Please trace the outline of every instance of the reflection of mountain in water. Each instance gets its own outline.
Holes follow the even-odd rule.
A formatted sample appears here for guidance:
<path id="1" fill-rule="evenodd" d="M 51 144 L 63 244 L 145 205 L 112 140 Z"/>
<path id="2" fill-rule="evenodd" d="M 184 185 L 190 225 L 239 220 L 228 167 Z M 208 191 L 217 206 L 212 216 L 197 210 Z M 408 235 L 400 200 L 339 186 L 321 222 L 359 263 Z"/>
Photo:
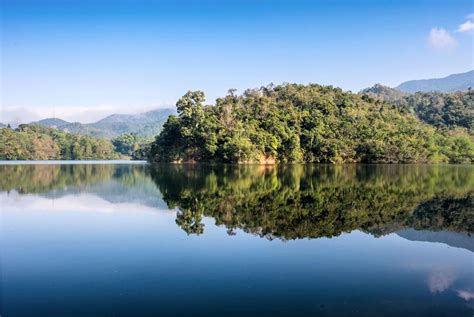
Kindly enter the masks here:
<path id="1" fill-rule="evenodd" d="M 466 233 L 448 232 L 445 231 L 435 232 L 425 230 L 419 231 L 412 229 L 407 229 L 396 232 L 396 234 L 403 238 L 413 241 L 419 241 L 432 242 L 443 243 L 447 245 L 452 247 L 461 248 L 474 252 L 474 241 L 473 237 Z"/>
<path id="2" fill-rule="evenodd" d="M 474 168 L 470 166 L 382 165 L 353 165 L 333 166 L 323 165 L 245 166 L 158 165 L 85 165 L 0 165 L 0 189 L 7 192 L 15 189 L 19 194 L 36 193 L 44 197 L 53 198 L 82 193 L 89 193 L 100 197 L 112 203 L 136 203 L 159 209 L 178 208 L 176 223 L 189 234 L 200 234 L 204 232 L 203 217 L 213 217 L 217 225 L 225 226 L 230 234 L 234 234 L 237 229 L 269 239 L 279 238 L 284 240 L 306 238 L 331 237 L 355 230 L 360 230 L 376 236 L 397 232 L 402 236 L 411 228 L 423 232 L 446 232 L 460 234 L 467 244 L 471 238 L 467 234 L 474 233 Z"/>

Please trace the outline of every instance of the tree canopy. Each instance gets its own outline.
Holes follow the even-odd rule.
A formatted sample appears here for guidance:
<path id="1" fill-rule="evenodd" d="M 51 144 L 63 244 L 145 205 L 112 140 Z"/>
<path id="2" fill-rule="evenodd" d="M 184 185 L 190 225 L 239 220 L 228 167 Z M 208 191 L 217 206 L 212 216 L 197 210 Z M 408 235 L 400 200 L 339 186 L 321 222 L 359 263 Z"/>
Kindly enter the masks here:
<path id="1" fill-rule="evenodd" d="M 105 159 L 114 159 L 118 157 L 110 141 L 86 136 L 82 136 L 66 133 L 59 130 L 36 125 L 20 125 L 17 129 L 3 128 L 0 129 L 0 159 L 5 160 L 82 160 Z"/>
<path id="2" fill-rule="evenodd" d="M 189 91 L 177 103 L 178 116 L 170 116 L 149 151 L 149 160 L 153 162 L 195 162 L 256 163 L 299 162 L 337 163 L 350 162 L 403 163 L 434 162 L 471 163 L 474 159 L 474 141 L 468 130 L 461 128 L 445 131 L 421 122 L 409 108 L 382 101 L 365 94 L 354 94 L 331 86 L 286 84 L 275 86 L 271 85 L 257 89 L 250 89 L 238 96 L 233 89 L 224 97 L 216 100 L 215 106 L 204 105 L 204 93 L 200 91 Z"/>
<path id="3" fill-rule="evenodd" d="M 377 100 L 393 104 L 415 113 L 419 119 L 438 128 L 446 128 L 451 129 L 459 127 L 467 129 L 471 135 L 474 133 L 474 92 L 471 88 L 464 92 L 443 93 L 437 92 L 419 92 L 411 94 L 402 92 L 396 89 L 377 84 L 372 87 L 362 90 L 360 94 L 368 96 Z"/>

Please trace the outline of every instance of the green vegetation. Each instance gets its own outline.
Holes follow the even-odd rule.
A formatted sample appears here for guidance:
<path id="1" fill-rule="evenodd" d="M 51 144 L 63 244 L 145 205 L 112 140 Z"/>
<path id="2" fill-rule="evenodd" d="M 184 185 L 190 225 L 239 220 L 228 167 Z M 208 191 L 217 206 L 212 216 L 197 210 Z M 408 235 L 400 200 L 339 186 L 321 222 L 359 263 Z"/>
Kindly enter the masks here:
<path id="1" fill-rule="evenodd" d="M 80 160 L 107 159 L 113 159 L 118 158 L 110 141 L 84 136 L 74 135 L 57 130 L 41 126 L 29 125 L 20 125 L 17 129 L 3 128 L 0 129 L 0 159 L 5 160 Z"/>
<path id="2" fill-rule="evenodd" d="M 474 134 L 474 91 L 470 89 L 465 92 L 447 93 L 439 93 L 435 92 L 429 93 L 418 92 L 414 94 L 403 93 L 395 89 L 377 84 L 360 92 L 362 95 L 366 95 L 376 100 L 385 102 L 396 105 L 400 108 L 415 113 L 419 119 L 438 128 L 448 129 L 461 128 L 465 128 L 471 135 Z"/>
<path id="3" fill-rule="evenodd" d="M 443 131 L 420 121 L 408 107 L 385 102 L 365 94 L 353 94 L 331 86 L 286 84 L 277 86 L 270 86 L 245 91 L 242 95 L 236 95 L 232 89 L 225 97 L 217 99 L 215 106 L 204 106 L 204 93 L 198 91 L 186 93 L 177 103 L 178 116 L 170 116 L 162 131 L 150 148 L 148 155 L 151 162 L 205 162 L 252 163 L 297 162 L 337 163 L 352 162 L 401 163 L 436 162 L 469 163 L 474 162 L 474 140 L 466 129 Z M 446 119 L 450 122 L 463 122 L 462 115 Z M 472 100 L 470 93 L 461 100 Z"/>
<path id="4" fill-rule="evenodd" d="M 203 217 L 213 217 L 217 225 L 224 225 L 231 235 L 238 229 L 269 239 L 279 238 L 284 240 L 306 238 L 330 237 L 355 230 L 359 230 L 379 236 L 407 228 L 422 230 L 444 230 L 473 234 L 474 230 L 474 170 L 471 166 L 409 165 L 362 165 L 358 164 L 338 165 L 241 166 L 229 165 L 224 166 L 194 165 L 157 165 L 151 167 L 151 174 L 169 208 L 178 208 L 176 223 L 189 234 L 200 234 L 204 232 Z"/>
<path id="5" fill-rule="evenodd" d="M 134 133 L 125 133 L 111 140 L 113 145 L 114 145 L 115 151 L 124 155 L 131 157 L 138 160 L 141 156 L 141 148 L 145 146 L 147 142 L 146 139 Z"/>
<path id="6" fill-rule="evenodd" d="M 448 94 L 446 93 L 416 93 L 405 98 L 406 105 L 414 109 L 420 119 L 425 122 L 440 128 L 449 128 L 462 127 L 468 129 L 471 133 L 474 132 L 474 90 L 469 90 L 466 92 L 461 92 Z"/>

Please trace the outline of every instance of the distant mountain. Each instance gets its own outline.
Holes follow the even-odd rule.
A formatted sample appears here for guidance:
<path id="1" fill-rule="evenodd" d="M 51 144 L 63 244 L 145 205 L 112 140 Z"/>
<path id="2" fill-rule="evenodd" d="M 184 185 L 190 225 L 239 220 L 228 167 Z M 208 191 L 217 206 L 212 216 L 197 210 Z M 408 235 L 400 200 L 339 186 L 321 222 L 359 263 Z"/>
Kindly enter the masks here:
<path id="1" fill-rule="evenodd" d="M 128 115 L 114 114 L 107 117 L 92 124 L 92 127 L 113 133 L 117 135 L 128 132 L 133 132 L 143 136 L 152 136 L 158 134 L 162 126 L 167 119 L 169 115 L 176 113 L 174 109 L 159 109 L 157 110 L 149 111 L 144 113 L 133 115 Z"/>
<path id="2" fill-rule="evenodd" d="M 105 118 L 93 123 L 89 123 L 85 124 L 77 122 L 71 123 L 61 119 L 54 118 L 50 118 L 30 123 L 49 127 L 53 127 L 66 132 L 77 134 L 105 138 L 113 138 L 124 133 L 135 133 L 144 137 L 150 137 L 158 134 L 169 115 L 177 113 L 174 109 L 170 108 L 159 109 L 139 114 L 132 115 L 120 114 L 113 114 Z"/>
<path id="3" fill-rule="evenodd" d="M 35 122 L 31 122 L 30 124 L 35 125 L 40 125 L 52 128 L 58 128 L 65 125 L 70 124 L 70 122 L 57 118 L 48 118 L 46 119 L 40 120 Z"/>
<path id="4" fill-rule="evenodd" d="M 7 125 L 0 122 L 0 128 L 4 128 L 8 126 Z"/>
<path id="5" fill-rule="evenodd" d="M 443 92 L 466 91 L 470 87 L 474 87 L 474 70 L 464 73 L 457 74 L 453 74 L 443 78 L 432 79 L 414 80 L 408 81 L 403 83 L 395 88 L 403 92 L 413 93 L 416 92 L 433 92 L 431 91 Z"/>

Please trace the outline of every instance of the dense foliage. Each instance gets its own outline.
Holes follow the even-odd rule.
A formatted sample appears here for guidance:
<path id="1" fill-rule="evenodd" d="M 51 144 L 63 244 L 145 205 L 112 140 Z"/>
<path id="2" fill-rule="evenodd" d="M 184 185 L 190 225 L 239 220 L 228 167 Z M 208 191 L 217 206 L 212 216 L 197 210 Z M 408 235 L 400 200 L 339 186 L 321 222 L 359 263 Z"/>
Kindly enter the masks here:
<path id="1" fill-rule="evenodd" d="M 114 147 L 117 152 L 135 159 L 138 159 L 142 157 L 142 153 L 141 149 L 147 145 L 147 139 L 142 137 L 135 133 L 125 133 L 111 140 Z"/>
<path id="2" fill-rule="evenodd" d="M 471 132 L 474 132 L 474 91 L 470 90 L 466 92 L 452 93 L 416 93 L 405 98 L 406 104 L 414 109 L 420 119 L 427 123 L 431 124 L 437 127 L 445 127 L 449 128 L 458 127 L 463 127 L 467 129 Z"/>
<path id="3" fill-rule="evenodd" d="M 86 136 L 81 136 L 67 133 L 54 129 L 41 126 L 29 125 L 20 125 L 17 129 L 3 128 L 0 129 L 0 159 L 5 160 L 81 160 L 104 159 L 114 159 L 118 156 L 114 151 L 113 147 L 110 141 Z"/>
<path id="4" fill-rule="evenodd" d="M 374 99 L 396 105 L 401 108 L 416 114 L 419 119 L 438 128 L 446 128 L 450 129 L 458 127 L 465 128 L 473 135 L 474 129 L 474 91 L 470 89 L 464 92 L 447 93 L 431 92 L 429 93 L 419 92 L 411 94 L 400 92 L 399 90 L 377 84 L 360 92 L 362 95 L 366 95 Z"/>
<path id="5" fill-rule="evenodd" d="M 154 162 L 185 162 L 190 161 L 213 162 L 262 163 L 285 162 L 388 162 L 392 163 L 429 162 L 472 162 L 474 158 L 474 141 L 466 131 L 459 130 L 440 133 L 436 128 L 423 123 L 405 107 L 396 106 L 373 98 L 366 94 L 358 95 L 329 86 L 286 84 L 247 90 L 241 96 L 230 90 L 227 96 L 217 99 L 215 106 L 204 106 L 204 93 L 198 91 L 186 93 L 177 103 L 178 116 L 170 116 L 162 131 L 150 148 L 149 159 Z"/>

